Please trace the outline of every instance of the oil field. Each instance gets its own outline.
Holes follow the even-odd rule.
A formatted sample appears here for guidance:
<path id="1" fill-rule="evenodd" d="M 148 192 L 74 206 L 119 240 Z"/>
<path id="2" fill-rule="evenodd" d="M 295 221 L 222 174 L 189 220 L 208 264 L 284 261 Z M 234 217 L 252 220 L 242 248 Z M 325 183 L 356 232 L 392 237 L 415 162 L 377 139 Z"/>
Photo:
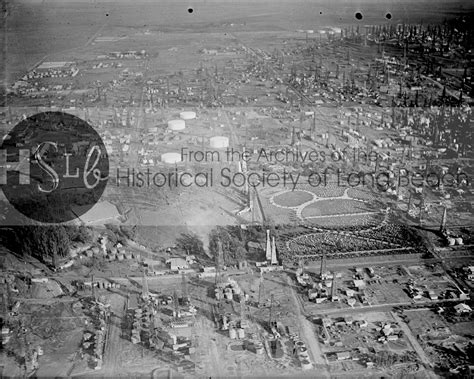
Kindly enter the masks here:
<path id="1" fill-rule="evenodd" d="M 2 301 L 1 377 L 326 377 L 471 377 L 473 371 L 474 205 L 473 104 L 473 5 L 466 1 L 401 3 L 384 1 L 262 1 L 130 2 L 42 1 L 4 1 L 2 92 L 0 127 L 0 246 Z M 59 122 L 43 133 L 38 116 L 69 117 L 84 129 Z M 64 178 L 84 179 L 84 189 L 71 181 L 64 185 Z M 48 201 L 35 203 L 34 191 Z M 70 135 L 54 138 L 69 129 Z"/>

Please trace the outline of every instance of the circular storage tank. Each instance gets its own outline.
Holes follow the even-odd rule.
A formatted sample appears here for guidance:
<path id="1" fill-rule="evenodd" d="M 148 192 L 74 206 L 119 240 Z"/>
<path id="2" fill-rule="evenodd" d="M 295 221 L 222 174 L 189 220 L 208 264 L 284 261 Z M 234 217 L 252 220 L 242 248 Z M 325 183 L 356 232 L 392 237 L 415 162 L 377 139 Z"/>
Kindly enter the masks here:
<path id="1" fill-rule="evenodd" d="M 232 292 L 226 292 L 225 296 L 227 300 L 233 300 L 233 296 Z"/>
<path id="2" fill-rule="evenodd" d="M 173 131 L 177 131 L 184 130 L 185 128 L 185 121 L 180 119 L 176 119 L 178 120 L 172 120 L 168 121 L 168 129 L 172 130 Z"/>
<path id="3" fill-rule="evenodd" d="M 245 337 L 245 333 L 244 329 L 241 328 L 237 330 L 238 334 L 238 338 L 240 339 L 244 339 Z"/>
<path id="4" fill-rule="evenodd" d="M 451 246 L 455 245 L 456 240 L 453 238 L 448 238 L 448 242 L 449 246 Z"/>
<path id="5" fill-rule="evenodd" d="M 191 120 L 196 118 L 196 113 L 192 111 L 184 111 L 180 113 L 180 118 L 183 120 Z"/>
<path id="6" fill-rule="evenodd" d="M 229 328 L 229 335 L 230 339 L 236 339 L 237 337 L 237 333 L 235 329 L 231 328 L 230 330 Z"/>
<path id="7" fill-rule="evenodd" d="M 222 136 L 215 136 L 210 139 L 210 146 L 213 148 L 219 149 L 220 148 L 227 148 L 229 145 L 229 138 Z"/>
<path id="8" fill-rule="evenodd" d="M 170 153 L 165 153 L 161 155 L 161 160 L 163 163 L 172 164 L 178 163 L 181 162 L 181 155 L 180 153 L 172 152 Z"/>
<path id="9" fill-rule="evenodd" d="M 456 238 L 455 241 L 457 245 L 463 245 L 463 239 L 461 238 Z"/>

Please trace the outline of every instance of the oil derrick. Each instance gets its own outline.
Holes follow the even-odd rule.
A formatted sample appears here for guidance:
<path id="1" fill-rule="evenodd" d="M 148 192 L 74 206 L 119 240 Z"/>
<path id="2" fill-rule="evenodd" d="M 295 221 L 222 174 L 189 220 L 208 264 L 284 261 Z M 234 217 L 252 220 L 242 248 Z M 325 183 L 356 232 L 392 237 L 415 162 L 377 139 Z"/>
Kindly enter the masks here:
<path id="1" fill-rule="evenodd" d="M 147 280 L 146 274 L 144 269 L 143 268 L 142 286 L 142 296 L 144 299 L 149 297 L 149 292 Z"/>
<path id="2" fill-rule="evenodd" d="M 323 251 L 321 259 L 320 273 L 320 277 L 322 280 L 323 276 L 323 275 L 326 269 L 326 253 L 327 252 Z"/>
<path id="3" fill-rule="evenodd" d="M 190 300 L 189 298 L 187 286 L 187 282 L 186 277 L 184 271 L 182 274 L 182 301 L 183 305 L 185 305 L 189 304 Z"/>
<path id="4" fill-rule="evenodd" d="M 334 301 L 338 300 L 338 298 L 336 294 L 336 272 L 333 272 L 333 278 L 331 288 L 331 300 Z"/>
<path id="5" fill-rule="evenodd" d="M 270 235 L 270 231 L 268 228 L 266 231 L 266 251 L 265 249 L 266 256 L 266 260 L 269 261 L 271 260 L 272 256 L 272 251 Z"/>
<path id="6" fill-rule="evenodd" d="M 262 298 L 264 294 L 264 280 L 262 272 L 260 272 L 259 290 L 258 295 L 258 306 L 260 306 L 262 299 Z"/>
<path id="7" fill-rule="evenodd" d="M 217 254 L 215 258 L 216 267 L 216 271 L 215 282 L 216 286 L 222 282 L 222 278 L 221 273 L 223 262 L 223 253 L 222 242 L 218 238 L 217 245 Z"/>
<path id="8" fill-rule="evenodd" d="M 444 208 L 439 231 L 444 234 L 446 232 L 447 214 L 447 210 L 446 205 Z"/>
<path id="9" fill-rule="evenodd" d="M 271 264 L 273 265 L 277 265 L 278 263 L 276 248 L 276 245 L 275 236 L 272 237 L 271 255 Z"/>
<path id="10" fill-rule="evenodd" d="M 274 314 L 273 310 L 274 304 L 274 295 L 272 294 L 271 296 L 270 311 L 268 325 L 271 330 L 272 326 L 277 322 L 274 319 Z"/>
<path id="11" fill-rule="evenodd" d="M 178 294 L 176 290 L 175 290 L 173 294 L 174 313 L 174 318 L 177 319 L 179 318 L 179 305 Z"/>
<path id="12" fill-rule="evenodd" d="M 250 193 L 250 202 L 249 200 L 250 209 L 252 213 L 252 222 L 254 223 L 256 222 L 261 223 L 265 222 L 265 215 L 263 210 L 263 206 L 260 200 L 257 188 L 258 187 L 252 186 L 249 193 Z"/>

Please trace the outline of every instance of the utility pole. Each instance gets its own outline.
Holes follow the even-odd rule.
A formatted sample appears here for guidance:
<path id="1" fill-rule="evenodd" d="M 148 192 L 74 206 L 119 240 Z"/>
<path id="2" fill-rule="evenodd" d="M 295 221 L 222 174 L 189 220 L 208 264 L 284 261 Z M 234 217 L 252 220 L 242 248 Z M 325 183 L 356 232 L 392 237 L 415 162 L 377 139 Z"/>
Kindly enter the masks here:
<path id="1" fill-rule="evenodd" d="M 142 288 L 142 296 L 144 299 L 148 298 L 149 294 L 148 283 L 147 284 L 147 279 L 144 267 L 143 266 Z"/>

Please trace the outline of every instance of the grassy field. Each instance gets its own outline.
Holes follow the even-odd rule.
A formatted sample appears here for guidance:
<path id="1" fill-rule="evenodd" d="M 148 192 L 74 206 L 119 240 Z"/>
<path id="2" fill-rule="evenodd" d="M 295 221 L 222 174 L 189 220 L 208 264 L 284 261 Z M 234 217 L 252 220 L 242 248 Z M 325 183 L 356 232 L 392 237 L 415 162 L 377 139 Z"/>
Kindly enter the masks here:
<path id="1" fill-rule="evenodd" d="M 313 203 L 304 208 L 302 215 L 304 218 L 308 218 L 318 216 L 326 216 L 344 214 L 354 214 L 368 212 L 375 210 L 366 204 L 366 203 L 354 200 L 348 199 L 338 199 L 336 200 L 324 200 Z"/>

